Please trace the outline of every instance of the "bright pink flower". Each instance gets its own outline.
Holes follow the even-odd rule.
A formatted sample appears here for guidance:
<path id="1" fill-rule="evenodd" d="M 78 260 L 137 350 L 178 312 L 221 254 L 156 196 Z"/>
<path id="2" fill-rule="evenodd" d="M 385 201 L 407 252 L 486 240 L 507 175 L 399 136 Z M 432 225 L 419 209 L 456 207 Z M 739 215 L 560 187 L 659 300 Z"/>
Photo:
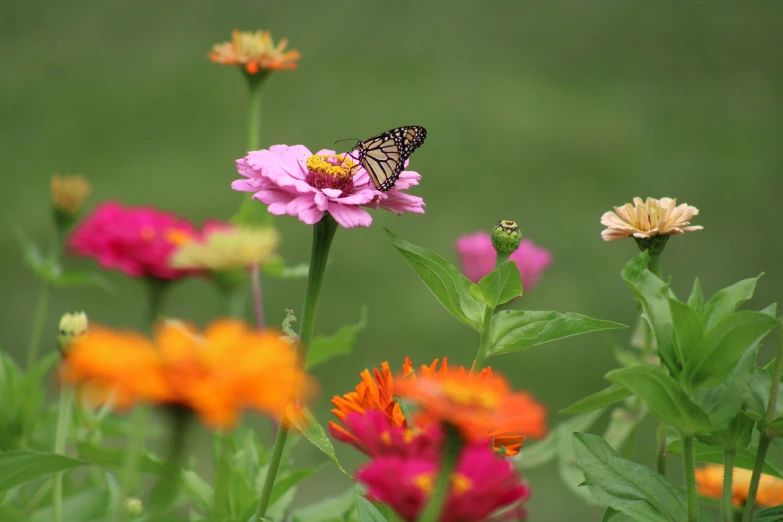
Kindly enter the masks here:
<path id="1" fill-rule="evenodd" d="M 461 235 L 456 243 L 456 250 L 461 259 L 463 273 L 473 282 L 477 282 L 495 268 L 497 254 L 492 245 L 490 234 L 485 232 Z M 531 240 L 523 239 L 520 243 L 518 249 L 509 256 L 509 260 L 514 261 L 520 272 L 524 290 L 528 291 L 535 286 L 543 272 L 553 261 L 552 255 L 547 249 L 537 246 Z"/>
<path id="2" fill-rule="evenodd" d="M 386 192 L 377 191 L 371 182 L 367 173 L 357 162 L 355 156 L 338 154 L 330 150 L 322 150 L 314 155 L 303 145 L 276 145 L 267 150 L 252 151 L 244 158 L 237 160 L 237 170 L 245 178 L 232 182 L 232 189 L 244 192 L 254 192 L 254 198 L 269 206 L 268 211 L 276 216 L 286 214 L 298 217 L 302 222 L 311 225 L 320 221 L 326 211 L 343 227 L 369 226 L 373 219 L 363 207 L 374 208 L 380 207 L 400 215 L 404 212 L 424 213 L 422 198 L 404 193 L 405 189 L 418 185 L 419 174 L 412 171 L 403 171 L 394 187 Z"/>
<path id="3" fill-rule="evenodd" d="M 330 423 L 330 432 L 337 440 L 350 444 L 371 457 L 398 456 L 405 458 L 414 458 L 435 461 L 438 457 L 442 443 L 443 435 L 439 425 L 433 424 L 421 430 L 399 426 L 392 423 L 388 416 L 379 410 L 369 410 L 363 413 L 353 412 L 347 415 L 343 422 L 347 430 L 338 430 Z"/>
<path id="4" fill-rule="evenodd" d="M 113 201 L 101 204 L 76 228 L 69 238 L 69 246 L 74 255 L 93 258 L 104 268 L 119 270 L 132 277 L 154 277 L 162 279 L 175 279 L 188 275 L 193 272 L 171 268 L 168 264 L 169 257 L 179 244 L 191 240 L 196 234 L 193 224 L 182 218 L 150 207 L 125 207 L 119 203 Z"/>
<path id="5" fill-rule="evenodd" d="M 451 478 L 451 488 L 444 513 L 439 522 L 478 522 L 487 521 L 495 511 L 526 500 L 531 492 L 515 473 L 512 462 L 497 456 L 486 444 L 474 444 L 464 447 Z M 415 521 L 431 494 L 436 482 L 437 465 L 434 461 L 423 459 L 407 459 L 395 456 L 377 458 L 357 472 L 357 480 L 367 486 L 370 497 L 389 506 L 407 522 Z"/>

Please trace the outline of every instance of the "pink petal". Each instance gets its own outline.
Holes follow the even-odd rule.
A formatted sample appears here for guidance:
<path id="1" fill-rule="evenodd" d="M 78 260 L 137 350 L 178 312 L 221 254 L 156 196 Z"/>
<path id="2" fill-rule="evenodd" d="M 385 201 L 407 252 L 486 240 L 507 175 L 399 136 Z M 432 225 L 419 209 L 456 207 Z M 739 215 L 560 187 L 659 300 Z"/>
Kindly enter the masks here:
<path id="1" fill-rule="evenodd" d="M 360 207 L 343 205 L 332 202 L 329 207 L 329 212 L 340 225 L 346 228 L 361 227 L 368 227 L 372 222 L 372 218 L 368 212 Z"/>

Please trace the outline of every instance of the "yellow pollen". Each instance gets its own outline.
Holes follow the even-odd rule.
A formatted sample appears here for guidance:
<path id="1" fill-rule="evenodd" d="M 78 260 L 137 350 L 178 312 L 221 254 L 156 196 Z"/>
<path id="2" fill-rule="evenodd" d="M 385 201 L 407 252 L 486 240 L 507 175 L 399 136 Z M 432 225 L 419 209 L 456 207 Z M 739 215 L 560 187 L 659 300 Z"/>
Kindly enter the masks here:
<path id="1" fill-rule="evenodd" d="M 473 486 L 473 482 L 467 477 L 459 473 L 453 473 L 450 477 L 451 492 L 455 495 L 460 495 L 470 490 Z M 434 473 L 423 473 L 414 477 L 413 484 L 422 491 L 428 494 L 431 494 L 434 488 Z"/>
<path id="2" fill-rule="evenodd" d="M 166 238 L 168 242 L 177 245 L 181 245 L 190 242 L 192 238 L 191 234 L 179 229 L 171 229 L 166 232 Z"/>
<path id="3" fill-rule="evenodd" d="M 326 154 L 324 155 L 316 155 L 312 156 L 306 160 L 308 171 L 322 174 L 336 178 L 348 178 L 352 177 L 352 171 L 357 164 L 347 155 Z"/>
<path id="4" fill-rule="evenodd" d="M 141 229 L 140 234 L 143 239 L 148 242 L 153 240 L 155 236 L 155 232 L 154 228 L 148 225 L 144 225 Z"/>
<path id="5" fill-rule="evenodd" d="M 417 433 L 413 429 L 409 429 L 404 432 L 404 436 L 403 439 L 406 444 L 408 444 L 412 442 L 415 438 Z"/>
<path id="6" fill-rule="evenodd" d="M 413 478 L 413 484 L 424 492 L 430 494 L 433 490 L 433 481 L 434 473 L 422 473 Z"/>
<path id="7" fill-rule="evenodd" d="M 381 441 L 385 443 L 387 445 L 391 444 L 391 437 L 388 431 L 384 431 L 380 436 Z"/>
<path id="8" fill-rule="evenodd" d="M 463 475 L 458 473 L 454 473 L 450 478 L 451 482 L 451 486 L 453 494 L 458 495 L 462 494 L 471 489 L 473 485 L 472 481 L 467 477 Z"/>
<path id="9" fill-rule="evenodd" d="M 484 408 L 491 408 L 497 405 L 497 398 L 494 393 L 461 387 L 458 383 L 444 383 L 442 388 L 443 392 L 448 398 L 461 405 L 468 406 L 474 406 Z"/>

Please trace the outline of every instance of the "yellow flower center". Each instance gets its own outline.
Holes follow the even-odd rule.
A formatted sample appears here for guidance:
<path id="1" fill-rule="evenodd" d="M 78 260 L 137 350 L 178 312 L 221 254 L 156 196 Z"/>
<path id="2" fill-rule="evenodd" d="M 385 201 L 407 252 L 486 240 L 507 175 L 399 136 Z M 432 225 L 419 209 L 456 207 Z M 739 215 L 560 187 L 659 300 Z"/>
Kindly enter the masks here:
<path id="1" fill-rule="evenodd" d="M 312 156 L 306 160 L 306 164 L 308 171 L 306 179 L 307 183 L 316 188 L 321 189 L 335 189 L 340 190 L 344 193 L 352 191 L 354 187 L 353 180 L 353 174 L 354 170 L 357 165 L 348 155 L 327 154 L 325 155 L 316 155 Z"/>
<path id="2" fill-rule="evenodd" d="M 451 474 L 450 478 L 451 488 L 451 494 L 456 495 L 460 495 L 471 489 L 473 485 L 472 481 L 467 477 L 457 472 Z M 435 474 L 431 472 L 420 474 L 414 477 L 413 484 L 422 491 L 428 494 L 432 494 L 434 487 L 434 480 Z"/>
<path id="3" fill-rule="evenodd" d="M 498 403 L 496 395 L 490 391 L 485 391 L 467 388 L 456 382 L 445 382 L 442 387 L 443 394 L 449 399 L 462 406 L 467 406 L 478 407 L 487 409 L 495 407 Z"/>
<path id="4" fill-rule="evenodd" d="M 182 245 L 190 242 L 193 238 L 191 234 L 182 230 L 176 229 L 169 229 L 166 233 L 166 238 L 168 242 L 177 245 Z"/>

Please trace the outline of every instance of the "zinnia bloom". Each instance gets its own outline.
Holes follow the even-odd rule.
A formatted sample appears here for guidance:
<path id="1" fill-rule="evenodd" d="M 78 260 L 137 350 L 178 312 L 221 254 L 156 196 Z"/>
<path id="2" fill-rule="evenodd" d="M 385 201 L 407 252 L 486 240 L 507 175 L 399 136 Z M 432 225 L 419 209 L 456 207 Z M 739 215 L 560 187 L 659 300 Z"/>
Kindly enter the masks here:
<path id="1" fill-rule="evenodd" d="M 237 170 L 245 178 L 232 182 L 232 189 L 243 192 L 254 192 L 253 197 L 268 206 L 268 211 L 275 215 L 290 215 L 309 225 L 319 222 L 327 211 L 343 227 L 369 226 L 373 219 L 363 207 L 374 208 L 380 207 L 400 215 L 404 212 L 424 213 L 422 198 L 404 193 L 405 189 L 418 185 L 419 173 L 403 170 L 393 189 L 382 193 L 373 186 L 366 171 L 349 154 L 338 154 L 330 150 L 322 150 L 314 155 L 303 145 L 288 146 L 276 145 L 269 149 L 250 152 L 245 158 L 237 160 Z"/>
<path id="2" fill-rule="evenodd" d="M 463 235 L 457 240 L 456 250 L 460 257 L 462 270 L 466 277 L 475 283 L 495 269 L 497 254 L 492 244 L 491 234 L 484 232 L 475 232 L 477 233 Z M 536 245 L 528 239 L 523 239 L 516 250 L 509 256 L 509 260 L 516 263 L 520 273 L 524 290 L 528 291 L 534 287 L 543 273 L 553 260 L 552 254 L 544 248 Z"/>
<path id="3" fill-rule="evenodd" d="M 195 234 L 195 229 L 191 223 L 174 215 L 149 207 L 125 207 L 117 202 L 108 202 L 99 206 L 83 221 L 78 226 L 70 236 L 69 245 L 72 252 L 79 256 L 94 258 L 103 268 L 119 270 L 132 277 L 153 277 L 161 279 L 176 279 L 188 275 L 189 271 L 173 268 L 168 264 L 169 258 L 179 244 L 189 241 Z"/>
<path id="4" fill-rule="evenodd" d="M 440 522 L 485 522 L 495 511 L 526 500 L 529 496 L 529 489 L 515 473 L 511 462 L 498 457 L 484 445 L 470 445 L 464 447 L 451 477 L 451 488 Z M 375 459 L 357 473 L 357 480 L 367 486 L 370 497 L 389 506 L 406 522 L 412 522 L 416 520 L 434 489 L 438 467 L 435 461 L 420 459 L 408 459 L 396 456 L 390 456 Z"/>
<path id="5" fill-rule="evenodd" d="M 352 445 L 364 453 L 372 457 L 389 456 L 412 457 L 436 461 L 439 457 L 443 441 L 443 433 L 439 425 L 432 424 L 423 429 L 408 428 L 394 424 L 384 413 L 378 410 L 369 410 L 363 413 L 352 412 L 347 415 L 343 422 L 348 430 L 334 429 L 330 425 L 332 435 L 338 440 Z"/>
<path id="6" fill-rule="evenodd" d="M 724 474 L 724 467 L 719 465 L 708 465 L 695 471 L 698 490 L 701 495 L 717 499 L 721 498 Z M 756 504 L 762 507 L 771 507 L 783 504 L 783 480 L 762 473 L 756 497 Z M 747 502 L 752 472 L 744 469 L 734 468 L 732 487 L 732 500 L 734 505 L 742 506 Z"/>
<path id="7" fill-rule="evenodd" d="M 215 428 L 228 428 L 235 424 L 242 408 L 252 408 L 278 419 L 282 417 L 294 386 L 298 389 L 300 398 L 309 396 L 314 386 L 310 378 L 297 369 L 295 353 L 277 332 L 256 330 L 239 321 L 223 320 L 214 322 L 201 334 L 183 322 L 167 320 L 158 325 L 154 339 L 150 340 L 138 334 L 94 326 L 71 342 L 62 369 L 63 380 L 70 383 L 84 383 L 95 401 L 104 401 L 110 396 L 121 409 L 142 402 L 183 407 L 192 410 L 208 425 Z"/>
<path id="8" fill-rule="evenodd" d="M 504 432 L 537 438 L 543 437 L 546 433 L 546 408 L 527 393 L 512 391 L 503 377 L 494 374 L 491 378 L 480 375 L 463 374 L 455 372 L 445 372 L 426 375 L 422 374 L 413 379 L 397 380 L 396 391 L 403 397 L 417 404 L 425 416 L 433 421 L 445 422 L 456 427 L 464 439 L 470 441 L 486 440 L 490 432 L 500 429 Z"/>
<path id="9" fill-rule="evenodd" d="M 286 51 L 288 41 L 284 38 L 275 46 L 269 31 L 243 32 L 234 29 L 232 33 L 232 41 L 214 45 L 208 56 L 211 61 L 222 64 L 242 66 L 250 74 L 255 74 L 261 71 L 293 69 L 297 69 L 297 62 L 301 57 L 299 51 L 295 50 Z"/>
<path id="10" fill-rule="evenodd" d="M 178 246 L 171 258 L 170 263 L 175 268 L 219 271 L 245 268 L 254 264 L 265 264 L 275 260 L 275 251 L 279 243 L 279 235 L 274 228 L 258 228 L 236 227 L 227 223 L 211 222 L 205 225 L 199 236 Z"/>
<path id="11" fill-rule="evenodd" d="M 700 212 L 697 208 L 686 204 L 677 205 L 677 200 L 669 198 L 647 198 L 646 202 L 636 196 L 632 204 L 628 203 L 620 207 L 614 207 L 614 212 L 605 212 L 601 218 L 601 224 L 608 227 L 600 233 L 604 241 L 612 241 L 632 236 L 636 238 L 648 238 L 665 235 L 679 235 L 684 233 L 703 229 L 703 226 L 690 226 L 690 220 Z"/>

